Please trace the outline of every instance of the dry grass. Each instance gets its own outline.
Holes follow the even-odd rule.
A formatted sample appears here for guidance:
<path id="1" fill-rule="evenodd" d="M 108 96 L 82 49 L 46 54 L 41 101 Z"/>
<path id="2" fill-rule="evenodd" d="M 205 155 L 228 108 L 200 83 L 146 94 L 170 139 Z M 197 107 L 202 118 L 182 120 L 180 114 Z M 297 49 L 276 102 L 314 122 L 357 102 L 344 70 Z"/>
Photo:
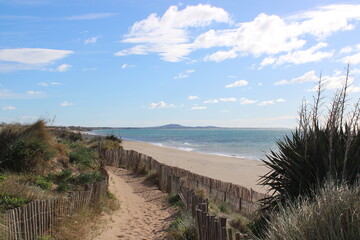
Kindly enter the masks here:
<path id="1" fill-rule="evenodd" d="M 30 182 L 34 180 L 34 176 L 30 174 L 5 174 L 6 178 L 0 182 L 0 196 L 13 196 L 14 200 L 18 199 L 25 204 L 32 201 L 39 200 L 44 200 L 57 198 L 63 196 L 58 193 L 53 191 L 44 190 L 39 187 L 30 184 Z M 7 211 L 6 206 L 0 205 L 0 211 Z"/>
<path id="2" fill-rule="evenodd" d="M 86 240 L 95 238 L 100 232 L 103 226 L 107 221 L 102 218 L 103 213 L 111 214 L 117 210 L 120 206 L 118 201 L 112 193 L 108 192 L 107 196 L 102 198 L 99 204 L 84 208 L 80 210 L 72 216 L 66 216 L 63 220 L 61 225 L 55 229 L 50 239 L 55 240 Z"/>
<path id="3" fill-rule="evenodd" d="M 314 200 L 310 200 L 306 198 L 300 198 L 297 202 L 289 204 L 286 207 L 280 206 L 279 213 L 273 215 L 264 238 L 255 238 L 260 239 L 278 240 L 282 239 L 293 240 L 310 240 L 314 239 L 325 240 L 351 240 L 360 239 L 360 191 L 359 187 L 349 187 L 345 185 L 337 185 L 332 182 L 324 184 L 326 185 L 316 193 Z"/>

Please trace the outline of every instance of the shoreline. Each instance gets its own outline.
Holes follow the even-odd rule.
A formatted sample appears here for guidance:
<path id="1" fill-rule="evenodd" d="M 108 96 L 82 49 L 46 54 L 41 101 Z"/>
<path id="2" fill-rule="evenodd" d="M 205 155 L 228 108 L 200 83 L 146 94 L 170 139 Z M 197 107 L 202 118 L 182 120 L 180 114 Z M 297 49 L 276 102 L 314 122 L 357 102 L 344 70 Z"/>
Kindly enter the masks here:
<path id="1" fill-rule="evenodd" d="M 266 188 L 258 184 L 260 176 L 265 175 L 268 171 L 261 161 L 235 157 L 217 155 L 213 154 L 194 152 L 190 152 L 168 147 L 154 145 L 150 143 L 126 140 L 123 140 L 122 145 L 125 150 L 133 150 L 151 157 L 160 162 L 167 165 L 181 168 L 192 172 L 201 175 L 227 182 L 240 185 L 247 188 L 263 193 L 267 192 Z"/>
<path id="2" fill-rule="evenodd" d="M 200 175 L 235 184 L 254 190 L 261 193 L 267 193 L 267 189 L 265 187 L 258 184 L 260 177 L 266 174 L 268 170 L 260 160 L 250 159 L 232 156 L 192 151 L 188 151 L 170 147 L 157 145 L 151 143 L 122 139 L 122 145 L 125 150 L 133 150 L 151 157 L 160 162 L 167 165 L 181 168 Z M 104 136 L 91 132 L 81 132 L 81 134 L 89 137 L 100 136 Z"/>

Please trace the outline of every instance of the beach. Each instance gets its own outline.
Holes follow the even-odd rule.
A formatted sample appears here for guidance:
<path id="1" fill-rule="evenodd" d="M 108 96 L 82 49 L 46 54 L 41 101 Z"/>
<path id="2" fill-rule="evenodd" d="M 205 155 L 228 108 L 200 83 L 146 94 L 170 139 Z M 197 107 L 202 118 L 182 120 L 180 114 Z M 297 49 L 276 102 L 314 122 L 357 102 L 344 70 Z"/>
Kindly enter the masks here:
<path id="1" fill-rule="evenodd" d="M 123 140 L 122 145 L 125 150 L 133 150 L 142 153 L 151 157 L 162 163 L 188 170 L 194 173 L 231 183 L 237 184 L 242 186 L 265 194 L 268 191 L 262 186 L 258 185 L 260 176 L 264 175 L 269 171 L 260 160 L 254 160 L 209 154 L 194 152 L 184 151 L 177 149 L 153 145 L 148 143 L 124 140 Z"/>

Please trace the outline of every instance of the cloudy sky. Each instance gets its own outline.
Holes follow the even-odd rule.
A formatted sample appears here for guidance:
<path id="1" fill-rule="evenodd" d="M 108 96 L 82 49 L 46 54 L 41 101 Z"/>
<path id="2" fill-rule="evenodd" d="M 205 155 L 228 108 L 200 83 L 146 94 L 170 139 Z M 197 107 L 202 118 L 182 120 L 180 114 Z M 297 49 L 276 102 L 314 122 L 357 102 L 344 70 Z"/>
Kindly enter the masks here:
<path id="1" fill-rule="evenodd" d="M 327 90 L 324 94 L 329 98 L 343 83 L 346 64 L 351 63 L 351 90 L 349 105 L 360 96 L 360 4 L 358 0 L 306 0 L 302 1 L 268 0 L 179 1 L 163 0 L 105 0 L 101 1 L 89 0 L 62 1 L 58 0 L 0 0 L 0 122 L 23 122 L 28 123 L 40 118 L 46 119 L 58 125 L 107 126 L 119 127 L 132 126 L 153 126 L 172 123 L 194 126 L 214 125 L 232 127 L 295 127 L 298 109 L 303 99 L 311 100 L 314 88 L 321 72 Z"/>

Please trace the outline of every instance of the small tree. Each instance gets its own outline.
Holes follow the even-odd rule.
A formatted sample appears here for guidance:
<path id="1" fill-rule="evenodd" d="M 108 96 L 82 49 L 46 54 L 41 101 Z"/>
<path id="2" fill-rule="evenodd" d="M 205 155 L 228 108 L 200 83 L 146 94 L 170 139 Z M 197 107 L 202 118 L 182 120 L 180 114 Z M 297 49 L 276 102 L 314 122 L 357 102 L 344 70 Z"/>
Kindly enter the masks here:
<path id="1" fill-rule="evenodd" d="M 294 200 L 300 195 L 311 196 L 315 189 L 321 186 L 327 179 L 331 179 L 337 182 L 344 182 L 348 184 L 353 184 L 359 176 L 360 170 L 360 136 L 358 123 L 360 115 L 359 100 L 348 114 L 346 110 L 349 87 L 349 65 L 348 65 L 344 84 L 341 90 L 336 93 L 328 112 L 324 119 L 320 113 L 320 109 L 322 105 L 322 82 L 321 75 L 317 88 L 317 94 L 311 107 L 308 103 L 304 102 L 299 113 L 299 124 L 295 131 L 290 136 L 286 136 L 283 140 L 277 142 L 279 152 L 272 151 L 263 162 L 270 170 L 261 180 L 261 184 L 269 187 L 271 196 L 263 200 L 263 210 L 267 210 L 277 208 L 278 204 Z"/>

